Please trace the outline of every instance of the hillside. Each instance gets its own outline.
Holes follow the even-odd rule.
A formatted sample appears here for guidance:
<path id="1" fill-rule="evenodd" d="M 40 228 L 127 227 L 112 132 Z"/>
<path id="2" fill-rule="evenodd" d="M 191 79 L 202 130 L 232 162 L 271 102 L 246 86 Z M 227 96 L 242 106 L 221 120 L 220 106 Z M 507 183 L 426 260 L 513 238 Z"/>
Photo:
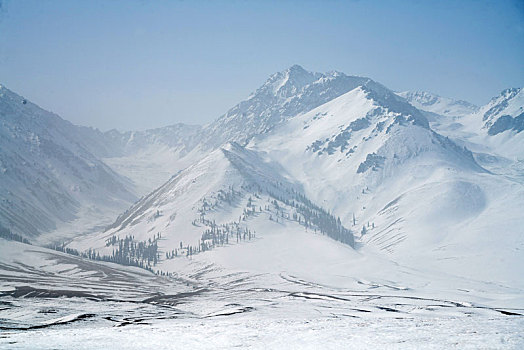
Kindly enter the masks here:
<path id="1" fill-rule="evenodd" d="M 269 163 L 256 152 L 247 150 L 235 143 L 230 143 L 210 153 L 200 161 L 184 170 L 149 195 L 143 198 L 124 213 L 102 233 L 73 241 L 70 246 L 80 250 L 94 249 L 102 255 L 122 254 L 123 262 L 132 264 L 137 261 L 154 268 L 159 261 L 206 252 L 218 246 L 227 246 L 253 240 L 266 230 L 266 226 L 273 226 L 283 233 L 283 228 L 290 224 L 300 230 L 308 230 L 353 245 L 353 234 L 323 208 L 314 204 L 302 194 L 300 185 L 293 182 L 281 169 L 279 163 Z M 154 246 L 154 250 L 160 252 L 154 259 L 153 267 L 151 260 L 133 252 L 133 245 L 142 243 L 147 247 Z M 122 248 L 122 242 L 132 248 Z"/>
<path id="2" fill-rule="evenodd" d="M 0 213 L 0 224 L 16 233 L 29 237 L 34 237 L 45 232 L 52 232 L 76 220 L 80 220 L 87 225 L 93 225 L 85 221 L 105 220 L 130 204 L 135 198 L 128 180 L 120 176 L 87 149 L 86 141 L 78 131 L 77 127 L 55 115 L 42 109 L 4 87 L 0 87 Z"/>

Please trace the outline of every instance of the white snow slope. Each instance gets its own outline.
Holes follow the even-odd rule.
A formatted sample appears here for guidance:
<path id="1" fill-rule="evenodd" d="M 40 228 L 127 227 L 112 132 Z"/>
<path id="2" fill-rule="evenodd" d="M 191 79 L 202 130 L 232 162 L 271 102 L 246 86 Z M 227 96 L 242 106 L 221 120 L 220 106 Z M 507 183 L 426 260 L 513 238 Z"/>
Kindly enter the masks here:
<path id="1" fill-rule="evenodd" d="M 520 348 L 524 342 L 521 330 L 524 318 L 516 315 L 523 310 L 487 306 L 471 301 L 468 291 L 440 291 L 433 288 L 433 293 L 424 293 L 424 283 L 399 286 L 393 281 L 403 276 L 411 281 L 424 279 L 417 271 L 386 264 L 354 251 L 350 247 L 327 238 L 296 230 L 286 224 L 288 239 L 278 231 L 270 232 L 258 241 L 221 248 L 187 258 L 168 260 L 172 267 L 182 272 L 176 277 L 156 277 L 139 269 L 85 260 L 69 255 L 0 239 L 0 250 L 8 253 L 0 255 L 0 276 L 2 280 L 0 319 L 0 347 L 12 349 L 89 349 L 94 348 L 137 349 L 155 346 L 212 349 L 228 349 L 234 347 L 287 349 L 292 348 L 363 349 L 380 347 L 393 349 L 448 348 L 472 349 L 485 348 L 493 349 Z M 385 267 L 391 280 L 381 281 L 374 279 Z M 315 280 L 304 279 L 289 272 L 308 272 Z M 330 285 L 313 282 L 325 274 L 323 280 L 330 280 Z M 432 274 L 431 278 L 437 285 L 449 276 L 435 279 Z M 462 288 L 465 281 L 457 280 L 456 288 Z M 371 279 L 359 279 L 357 271 Z M 271 258 L 260 255 L 273 251 Z M 486 283 L 482 287 L 490 290 L 492 286 Z M 252 273 L 254 266 L 260 272 Z"/>
<path id="2" fill-rule="evenodd" d="M 345 93 L 371 80 L 369 78 L 354 76 L 348 76 L 340 72 L 318 73 L 308 72 L 297 64 L 285 70 L 274 74 L 259 88 L 246 99 L 234 107 L 214 122 L 205 127 L 202 145 L 204 149 L 215 148 L 226 142 L 233 141 L 243 145 L 250 140 L 253 135 L 262 134 L 270 130 L 281 122 L 300 113 L 308 111 Z"/>
<path id="3" fill-rule="evenodd" d="M 478 144 L 477 148 L 487 147 L 487 152 L 494 150 L 492 152 L 514 160 L 524 160 L 524 118 L 524 88 L 514 88 L 502 91 L 500 95 L 494 98 L 477 112 L 465 117 L 463 122 L 464 126 L 464 130 L 466 134 L 464 138 L 470 142 Z"/>

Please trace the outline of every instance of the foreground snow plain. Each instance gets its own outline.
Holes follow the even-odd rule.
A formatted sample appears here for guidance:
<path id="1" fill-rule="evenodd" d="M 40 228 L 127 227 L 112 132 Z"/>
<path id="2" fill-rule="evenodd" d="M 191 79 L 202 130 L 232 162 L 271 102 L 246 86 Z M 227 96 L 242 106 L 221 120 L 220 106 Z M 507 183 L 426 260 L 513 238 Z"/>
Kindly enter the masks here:
<path id="1" fill-rule="evenodd" d="M 364 349 L 369 348 L 398 349 L 522 349 L 523 341 L 522 336 L 518 333 L 523 324 L 504 319 L 484 318 L 469 319 L 459 318 L 378 319 L 370 320 L 323 318 L 303 320 L 289 319 L 264 319 L 241 316 L 235 316 L 226 319 L 218 320 L 194 320 L 160 321 L 150 325 L 133 326 L 129 329 L 109 328 L 105 325 L 96 325 L 38 331 L 23 335 L 12 336 L 4 343 L 5 339 L 0 339 L 0 343 L 11 349 L 90 349 L 98 347 L 120 349 L 137 349 L 161 347 L 170 348 L 229 349 L 233 348 L 272 349 Z"/>
<path id="2" fill-rule="evenodd" d="M 96 348 L 137 349 L 150 347 L 225 349 L 236 347 L 260 349 L 264 348 L 289 349 L 343 348 L 432 349 L 450 348 L 465 349 L 518 349 L 524 345 L 522 309 L 504 308 L 497 304 L 522 292 L 484 283 L 449 278 L 373 260 L 373 254 L 360 254 L 330 239 L 290 228 L 288 237 L 267 235 L 251 242 L 218 249 L 192 257 L 169 260 L 173 267 L 186 272 L 172 277 L 159 277 L 139 269 L 89 261 L 41 248 L 0 240 L 0 247 L 9 254 L 1 254 L 2 282 L 0 320 L 0 347 L 8 349 L 89 349 Z M 270 249 L 276 253 L 263 269 L 256 263 L 261 257 L 256 254 L 263 249 Z M 319 272 L 324 264 L 334 267 L 319 279 Z M 282 254 L 292 254 L 294 258 L 291 266 Z M 298 237 L 304 242 L 297 247 L 294 243 Z M 321 253 L 326 248 L 331 250 L 328 256 Z M 399 278 L 406 284 L 398 285 Z"/>

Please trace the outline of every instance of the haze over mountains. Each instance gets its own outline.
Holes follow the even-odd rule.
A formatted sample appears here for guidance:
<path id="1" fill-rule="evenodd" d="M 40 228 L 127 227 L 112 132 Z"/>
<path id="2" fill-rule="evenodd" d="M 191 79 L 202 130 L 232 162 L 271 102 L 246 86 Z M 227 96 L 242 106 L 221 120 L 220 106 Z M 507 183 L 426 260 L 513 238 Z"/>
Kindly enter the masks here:
<path id="1" fill-rule="evenodd" d="M 0 223 L 13 231 L 28 237 L 34 237 L 41 233 L 56 230 L 61 223 L 74 220 L 78 213 L 91 211 L 92 215 L 121 208 L 137 197 L 130 191 L 131 183 L 116 173 L 91 151 L 104 152 L 109 145 L 90 142 L 89 137 L 92 130 L 75 126 L 55 115 L 39 108 L 4 87 L 0 87 L 1 123 L 0 135 L 1 141 L 0 164 L 2 176 L 0 180 L 2 193 Z"/>
<path id="2" fill-rule="evenodd" d="M 482 107 L 424 92 L 395 92 L 369 78 L 345 75 L 339 72 L 311 73 L 296 65 L 271 76 L 261 87 L 212 123 L 203 126 L 177 125 L 143 131 L 103 131 L 74 125 L 42 109 L 4 87 L 0 88 L 0 226 L 40 244 L 57 244 L 90 258 L 146 268 L 162 275 L 176 276 L 198 288 L 209 288 L 219 286 L 233 274 L 247 273 L 254 288 L 281 285 L 295 288 L 301 278 L 311 288 L 368 292 L 404 291 L 409 298 L 441 296 L 487 307 L 513 309 L 524 308 L 524 282 L 520 274 L 524 263 L 524 216 L 524 93 L 522 88 L 507 89 Z M 229 310 L 233 304 L 221 299 L 219 309 Z M 266 305 L 238 307 L 236 298 L 234 310 L 246 307 L 265 309 Z M 14 266 L 6 257 L 3 264 Z"/>

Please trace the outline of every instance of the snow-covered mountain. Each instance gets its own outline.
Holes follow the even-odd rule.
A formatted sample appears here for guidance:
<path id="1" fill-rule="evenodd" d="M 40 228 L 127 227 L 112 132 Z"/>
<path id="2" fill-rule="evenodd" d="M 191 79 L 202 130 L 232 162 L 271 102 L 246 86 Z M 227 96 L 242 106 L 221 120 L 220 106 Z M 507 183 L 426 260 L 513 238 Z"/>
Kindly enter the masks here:
<path id="1" fill-rule="evenodd" d="M 339 72 L 319 73 L 308 72 L 297 64 L 285 70 L 274 74 L 259 88 L 246 99 L 235 106 L 217 120 L 206 127 L 203 140 L 202 147 L 214 149 L 226 142 L 233 141 L 243 145 L 250 140 L 253 135 L 262 134 L 270 130 L 281 122 L 287 119 L 308 111 L 369 81 L 369 78 L 349 76 Z"/>
<path id="2" fill-rule="evenodd" d="M 433 172 L 441 166 L 452 166 L 465 171 L 483 171 L 475 162 L 470 152 L 431 130 L 427 120 L 421 112 L 384 87 L 376 83 L 359 87 L 327 103 L 291 120 L 285 125 L 266 136 L 258 137 L 250 146 L 268 153 L 274 160 L 278 160 L 299 182 L 304 184 L 307 194 L 318 200 L 327 200 L 330 204 L 331 209 L 337 212 L 340 208 L 347 222 L 351 221 L 354 213 L 359 213 L 363 198 L 370 198 L 366 194 L 388 182 L 402 183 L 402 174 L 418 174 L 417 178 L 424 182 L 431 172 L 420 175 L 420 171 L 411 171 L 407 168 L 411 166 L 417 167 L 425 163 L 434 163 Z M 395 198 L 390 198 L 384 205 Z"/>
<path id="3" fill-rule="evenodd" d="M 497 96 L 476 111 L 469 114 L 451 118 L 441 115 L 434 114 L 432 125 L 438 132 L 450 137 L 458 143 L 467 147 L 478 154 L 485 154 L 491 156 L 481 156 L 492 164 L 496 157 L 503 157 L 502 163 L 509 161 L 521 159 L 524 152 L 524 125 L 524 93 L 522 88 L 511 88 L 503 91 Z"/>
<path id="4" fill-rule="evenodd" d="M 469 116 L 465 123 L 471 123 L 465 128 L 470 131 L 472 126 L 476 129 L 473 131 L 479 135 L 477 138 L 472 138 L 478 143 L 487 145 L 496 152 L 511 159 L 516 159 L 522 161 L 524 156 L 524 115 L 524 88 L 512 88 L 502 91 L 500 95 L 494 98 L 486 105 L 481 108 L 478 113 L 475 113 Z"/>
<path id="5" fill-rule="evenodd" d="M 27 325 L 41 329 L 91 318 L 85 337 L 92 342 L 100 325 L 134 325 L 136 331 L 144 321 L 144 337 L 176 327 L 200 327 L 210 333 L 243 334 L 247 324 L 255 329 L 268 328 L 276 333 L 313 322 L 323 325 L 318 332 L 338 340 L 341 348 L 354 341 L 340 337 L 340 323 L 356 322 L 354 329 L 366 329 L 373 323 L 372 337 L 397 335 L 414 325 L 427 328 L 428 339 L 442 348 L 457 326 L 478 344 L 494 348 L 518 343 L 522 338 L 496 340 L 502 328 L 519 335 L 524 307 L 523 254 L 524 167 L 522 161 L 521 90 L 508 90 L 482 108 L 425 93 L 395 93 L 369 78 L 353 77 L 338 73 L 309 73 L 297 65 L 275 75 L 247 99 L 209 125 L 203 127 L 182 125 L 138 132 L 99 131 L 70 124 L 5 90 L 1 90 L 0 171 L 0 195 L 12 196 L 0 206 L 2 216 L 8 218 L 16 202 L 25 230 L 63 212 L 55 208 L 69 208 L 69 216 L 55 220 L 68 221 L 77 233 L 78 215 L 94 224 L 91 210 L 102 208 L 105 200 L 127 194 L 130 187 L 144 196 L 110 221 L 96 221 L 107 225 L 55 249 L 70 251 L 69 255 L 0 238 L 0 275 L 6 285 L 0 288 L 0 298 L 9 298 L 0 327 L 19 330 Z M 163 277 L 153 278 L 146 271 L 114 263 L 150 269 Z M 28 345 L 24 332 L 10 338 Z M 47 300 L 52 297 L 62 297 L 60 305 Z M 287 346 L 285 334 L 279 341 L 280 348 Z M 475 329 L 461 328 L 475 320 Z M 404 340 L 395 338 L 395 343 L 405 345 Z"/>
<path id="6" fill-rule="evenodd" d="M 297 64 L 285 70 L 274 74 L 259 88 L 246 99 L 235 106 L 215 121 L 203 127 L 180 124 L 156 129 L 137 132 L 119 132 L 115 130 L 89 137 L 96 139 L 94 152 L 117 172 L 133 180 L 139 194 L 145 194 L 159 186 L 172 175 L 204 157 L 210 152 L 229 142 L 235 142 L 244 145 L 255 135 L 265 133 L 283 121 L 307 111 L 347 92 L 358 86 L 371 81 L 369 78 L 349 76 L 339 72 L 319 73 L 308 72 Z M 112 152 L 104 152 L 108 147 Z M 95 129 L 90 132 L 96 133 Z"/>
<path id="7" fill-rule="evenodd" d="M 512 132 L 516 134 L 524 130 L 524 88 L 512 88 L 502 91 L 500 95 L 494 98 L 486 105 L 480 109 L 478 115 L 482 115 L 482 127 L 488 135 L 493 136 L 508 131 Z"/>
<path id="8" fill-rule="evenodd" d="M 414 268 L 429 269 L 447 274 L 473 277 L 484 280 L 518 282 L 519 278 L 507 262 L 519 267 L 524 263 L 521 256 L 513 248 L 523 243 L 519 229 L 514 224 L 523 220 L 517 209 L 524 206 L 524 190 L 522 183 L 489 173 L 478 165 L 470 151 L 432 130 L 429 126 L 422 113 L 386 89 L 377 91 L 369 87 L 360 87 L 309 112 L 289 120 L 286 124 L 265 136 L 257 138 L 247 147 L 266 153 L 269 158 L 280 163 L 291 176 L 304 186 L 305 194 L 315 202 L 328 207 L 334 215 L 342 217 L 342 224 L 354 229 L 359 241 L 367 249 L 374 248 L 398 263 Z M 504 226 L 505 242 L 501 242 L 495 225 Z M 496 256 L 502 252 L 509 259 L 504 262 L 496 262 Z M 469 254 L 472 247 L 480 254 Z M 452 262 L 460 258 L 460 266 Z"/>
<path id="9" fill-rule="evenodd" d="M 44 110 L 4 87 L 0 88 L 0 224 L 16 233 L 26 236 L 35 236 L 41 233 L 55 230 L 64 224 L 82 218 L 107 218 L 129 205 L 136 198 L 130 190 L 130 182 L 117 174 L 88 150 L 84 136 L 77 127 L 55 115 Z"/>
<path id="10" fill-rule="evenodd" d="M 171 250 L 181 241 L 193 244 L 201 240 L 202 228 L 195 226 L 194 220 L 198 219 L 207 198 L 212 198 L 221 209 L 218 214 L 220 224 L 238 226 L 244 223 L 233 220 L 249 212 L 253 198 L 267 197 L 270 201 L 286 199 L 288 203 L 279 203 L 277 207 L 290 206 L 289 201 L 301 202 L 302 187 L 317 186 L 316 180 L 308 181 L 295 172 L 301 167 L 286 170 L 294 175 L 281 174 L 282 159 L 274 158 L 270 163 L 274 165 L 268 168 L 262 154 L 287 140 L 294 145 L 306 144 L 299 154 L 294 153 L 295 145 L 290 149 L 285 148 L 288 155 L 303 160 L 301 152 L 307 150 L 316 157 L 324 152 L 330 155 L 335 152 L 343 154 L 349 161 L 337 172 L 337 176 L 346 176 L 346 169 L 358 166 L 358 174 L 381 167 L 385 156 L 371 152 L 363 155 L 364 159 L 357 163 L 351 157 L 360 142 L 361 136 L 350 140 L 352 133 L 378 133 L 388 134 L 396 130 L 396 126 L 411 126 L 415 134 L 419 131 L 430 135 L 430 141 L 440 145 L 442 149 L 435 147 L 445 159 L 451 153 L 463 161 L 465 166 L 480 169 L 469 153 L 431 131 L 427 120 L 421 112 L 383 86 L 367 78 L 349 78 L 353 84 L 361 83 L 349 92 L 324 104 L 326 109 L 346 110 L 333 120 L 320 115 L 300 114 L 307 107 L 302 106 L 293 117 L 283 119 L 269 129 L 257 134 L 250 128 L 244 130 L 244 140 L 254 137 L 264 140 L 270 140 L 267 146 L 258 147 L 257 151 L 248 151 L 234 141 L 225 148 L 218 148 L 200 161 L 180 173 L 127 211 L 103 236 L 132 236 L 141 241 L 147 241 L 160 231 Z M 310 81 L 316 78 L 325 79 L 324 75 L 306 72 L 300 67 L 294 66 L 284 72 L 275 74 L 257 92 L 284 96 L 287 101 L 301 100 L 304 90 L 295 86 L 311 86 Z M 306 202 L 322 211 L 326 200 L 330 200 L 328 211 L 337 208 L 331 194 L 323 191 L 310 191 L 307 196 L 316 197 L 314 202 L 304 197 Z M 220 207 L 221 198 L 227 191 L 233 191 L 243 205 L 241 211 L 236 207 Z M 413 149 L 403 150 L 407 159 L 427 144 L 423 136 L 412 145 Z M 292 204 L 283 215 L 296 220 L 300 217 L 301 223 L 311 219 L 298 215 Z M 323 163 L 315 158 L 312 165 L 317 172 L 309 175 L 318 179 L 323 178 L 321 169 L 315 169 Z M 226 124 L 242 125 L 243 115 L 237 114 L 231 116 Z M 106 243 L 100 239 L 98 244 L 83 243 L 75 247 L 100 247 Z M 346 196 L 349 192 L 358 194 L 362 189 L 359 185 L 341 192 Z M 260 179 L 245 171 L 238 173 L 239 168 L 250 169 L 260 175 Z M 368 136 L 374 140 L 365 144 L 382 143 L 385 138 Z M 261 111 L 274 108 L 270 99 Z M 318 230 L 327 232 L 320 222 L 313 224 Z M 306 130 L 309 126 L 302 122 L 303 118 L 310 118 L 311 129 Z M 290 183 L 277 190 L 275 186 L 285 184 L 284 178 L 290 179 Z M 357 114 L 348 116 L 346 112 L 357 107 Z M 340 213 L 347 217 L 356 213 L 347 210 Z M 268 210 L 271 216 L 279 217 L 277 212 L 271 214 L 272 205 Z M 294 85 L 286 86 L 291 75 Z M 336 107 L 340 100 L 347 102 L 341 107 Z M 310 132 L 317 132 L 316 139 L 309 136 Z M 214 123 L 219 124 L 223 122 L 222 116 Z M 335 134 L 326 134 L 326 128 L 330 129 Z M 297 198 L 286 194 L 291 192 L 296 193 Z M 292 188 L 294 183 L 299 184 L 300 188 Z M 346 77 L 337 72 L 335 77 Z M 276 85 L 268 84 L 275 81 L 281 81 Z M 188 185 L 181 190 L 180 183 Z M 229 219 L 224 222 L 223 215 Z M 360 157 L 360 149 L 356 153 Z M 344 238 L 348 242 L 353 240 Z"/>
<path id="11" fill-rule="evenodd" d="M 386 257 L 411 268 L 428 269 L 460 278 L 467 276 L 495 282 L 505 279 L 518 284 L 517 275 L 503 263 L 496 263 L 490 260 L 502 251 L 514 265 L 522 264 L 522 258 L 511 249 L 523 242 L 514 223 L 522 221 L 517 208 L 522 207 L 522 185 L 490 173 L 479 165 L 469 150 L 432 130 L 425 113 L 382 85 L 369 79 L 363 79 L 358 86 L 308 111 L 303 110 L 292 116 L 283 117 L 272 127 L 243 139 L 250 140 L 244 147 L 234 142 L 217 149 L 179 174 L 124 213 L 105 232 L 73 242 L 72 246 L 81 249 L 92 248 L 109 255 L 129 237 L 136 242 L 153 242 L 166 258 L 161 257 L 156 266 L 160 269 L 170 269 L 174 253 L 178 257 L 190 253 L 205 257 L 210 246 L 235 245 L 256 231 L 254 247 L 258 239 L 281 237 L 279 245 L 286 246 L 286 232 L 321 233 L 349 243 L 354 234 L 357 238 L 357 248 L 376 250 Z M 507 231 L 505 242 L 501 242 L 493 227 L 495 222 Z M 287 100 L 295 100 L 294 92 L 302 96 L 302 90 L 293 88 L 282 92 Z M 244 117 L 238 113 L 227 120 L 226 125 L 240 125 Z M 320 75 L 308 72 L 300 82 L 304 84 Z M 500 215 L 500 209 L 505 212 L 505 222 L 490 219 Z M 269 91 L 279 91 L 279 83 L 269 89 L 267 82 L 263 87 Z M 460 256 L 461 266 L 438 260 L 452 261 Z M 483 254 L 466 254 L 473 247 Z M 352 235 L 339 235 L 349 229 Z M 512 189 L 508 194 L 502 188 Z"/>
<path id="12" fill-rule="evenodd" d="M 422 91 L 407 91 L 398 93 L 398 95 L 406 99 L 411 104 L 420 110 L 429 112 L 448 117 L 458 117 L 467 115 L 478 111 L 479 107 L 466 101 L 453 99 Z"/>
<path id="13" fill-rule="evenodd" d="M 317 73 L 308 72 L 297 64 L 285 70 L 274 74 L 260 87 L 245 100 L 241 102 L 211 124 L 203 127 L 180 124 L 144 131 L 122 132 L 114 130 L 103 133 L 90 128 L 79 128 L 87 141 L 90 151 L 102 159 L 116 171 L 132 180 L 137 193 L 144 195 L 159 186 L 171 176 L 205 156 L 211 151 L 228 142 L 235 142 L 244 145 L 254 136 L 266 133 L 286 120 L 319 106 L 361 85 L 374 85 L 378 89 L 379 84 L 366 77 L 348 76 L 339 72 Z M 426 93 L 406 93 L 398 94 L 420 109 L 428 120 L 437 127 L 441 123 L 447 124 L 443 117 L 452 118 L 477 110 L 478 108 L 464 101 L 457 101 Z M 440 117 L 435 113 L 443 113 Z"/>

